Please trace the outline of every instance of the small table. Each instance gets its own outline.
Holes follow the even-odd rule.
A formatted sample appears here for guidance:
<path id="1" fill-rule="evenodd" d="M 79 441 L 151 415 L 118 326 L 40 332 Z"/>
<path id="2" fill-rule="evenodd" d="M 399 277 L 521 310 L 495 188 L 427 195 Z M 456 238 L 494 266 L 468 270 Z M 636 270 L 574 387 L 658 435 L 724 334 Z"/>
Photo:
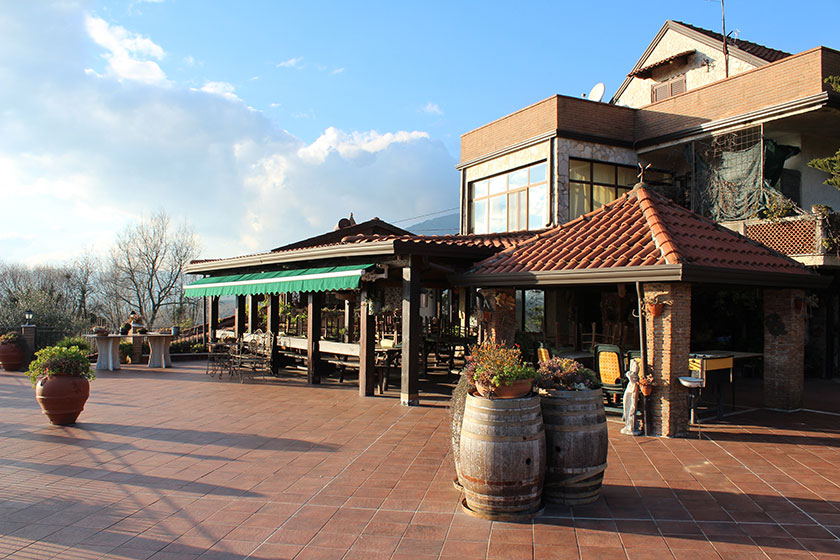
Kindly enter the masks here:
<path id="1" fill-rule="evenodd" d="M 119 342 L 124 337 L 120 335 L 101 335 L 91 334 L 84 336 L 95 340 L 97 348 L 98 356 L 95 369 L 113 371 L 120 370 Z"/>
<path id="2" fill-rule="evenodd" d="M 139 336 L 146 336 L 150 349 L 150 355 L 148 365 L 149 368 L 172 368 L 169 347 L 173 335 L 160 333 L 148 333 Z"/>

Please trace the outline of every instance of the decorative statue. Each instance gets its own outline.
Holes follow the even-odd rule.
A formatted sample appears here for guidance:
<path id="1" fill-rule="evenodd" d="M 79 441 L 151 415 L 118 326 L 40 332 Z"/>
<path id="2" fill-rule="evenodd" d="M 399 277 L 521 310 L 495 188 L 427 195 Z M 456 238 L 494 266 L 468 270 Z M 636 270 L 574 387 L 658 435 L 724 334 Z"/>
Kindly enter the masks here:
<path id="1" fill-rule="evenodd" d="M 637 407 L 638 385 L 640 366 L 639 360 L 633 359 L 630 363 L 630 368 L 626 375 L 629 382 L 623 396 L 623 419 L 625 426 L 621 429 L 620 433 L 627 435 L 641 435 L 641 431 L 637 425 Z"/>

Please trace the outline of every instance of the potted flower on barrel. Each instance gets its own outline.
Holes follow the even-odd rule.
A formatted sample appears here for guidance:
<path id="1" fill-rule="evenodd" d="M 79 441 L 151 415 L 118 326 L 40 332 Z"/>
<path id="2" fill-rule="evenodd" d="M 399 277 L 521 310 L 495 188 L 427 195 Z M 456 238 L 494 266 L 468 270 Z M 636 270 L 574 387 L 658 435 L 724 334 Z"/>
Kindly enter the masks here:
<path id="1" fill-rule="evenodd" d="M 24 360 L 24 341 L 22 335 L 16 331 L 12 331 L 0 336 L 0 362 L 6 371 L 15 371 L 19 370 Z"/>
<path id="2" fill-rule="evenodd" d="M 543 500 L 549 503 L 571 505 L 585 504 L 597 500 L 600 495 L 606 463 L 608 444 L 604 399 L 596 373 L 573 360 L 556 357 L 539 363 L 540 378 L 539 382 L 543 419 L 546 436 L 547 464 Z"/>
<path id="3" fill-rule="evenodd" d="M 64 347 L 52 346 L 38 351 L 29 366 L 28 375 L 32 383 L 36 388 L 36 398 L 44 413 L 53 425 L 71 425 L 75 423 L 89 396 L 89 380 L 96 379 L 86 354 L 77 346 Z"/>
<path id="4" fill-rule="evenodd" d="M 467 373 L 471 375 L 477 391 L 482 396 L 488 398 L 518 398 L 528 395 L 532 391 L 534 382 L 539 375 L 534 368 L 525 365 L 522 361 L 521 350 L 517 347 L 505 347 L 493 341 L 486 341 L 478 346 L 471 348 L 472 360 L 467 367 Z"/>

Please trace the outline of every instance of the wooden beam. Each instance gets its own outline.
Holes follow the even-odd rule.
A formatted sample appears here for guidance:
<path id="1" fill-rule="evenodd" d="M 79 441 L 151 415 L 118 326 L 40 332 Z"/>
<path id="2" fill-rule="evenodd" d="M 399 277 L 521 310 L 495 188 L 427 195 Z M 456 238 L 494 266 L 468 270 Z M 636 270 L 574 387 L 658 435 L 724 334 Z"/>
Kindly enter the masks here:
<path id="1" fill-rule="evenodd" d="M 402 269 L 402 353 L 401 404 L 409 406 L 419 404 L 419 369 L 420 335 L 421 337 L 419 308 L 420 298 L 420 262 L 417 257 L 413 256 L 409 258 L 409 265 Z"/>
<path id="2" fill-rule="evenodd" d="M 245 296 L 237 295 L 235 298 L 235 334 L 237 338 L 241 337 L 245 332 L 246 313 Z"/>
<path id="3" fill-rule="evenodd" d="M 262 298 L 262 294 L 249 295 L 248 322 L 247 331 L 250 335 L 260 329 L 258 307 L 259 309 L 259 303 Z"/>
<path id="4" fill-rule="evenodd" d="M 318 292 L 309 292 L 308 297 L 307 320 L 307 380 L 309 384 L 320 384 L 320 351 L 319 344 L 321 329 L 321 312 L 323 295 Z"/>
<path id="5" fill-rule="evenodd" d="M 344 321 L 344 325 L 345 333 L 344 342 L 352 342 L 355 338 L 354 328 L 355 326 L 354 314 L 355 310 L 355 301 L 350 299 L 344 301 L 345 306 Z"/>
<path id="6" fill-rule="evenodd" d="M 360 318 L 360 328 L 359 337 L 360 353 L 359 392 L 360 396 L 370 396 L 374 394 L 375 368 L 375 317 L 369 313 L 369 307 L 367 301 L 367 288 L 362 290 L 361 301 L 359 308 Z"/>

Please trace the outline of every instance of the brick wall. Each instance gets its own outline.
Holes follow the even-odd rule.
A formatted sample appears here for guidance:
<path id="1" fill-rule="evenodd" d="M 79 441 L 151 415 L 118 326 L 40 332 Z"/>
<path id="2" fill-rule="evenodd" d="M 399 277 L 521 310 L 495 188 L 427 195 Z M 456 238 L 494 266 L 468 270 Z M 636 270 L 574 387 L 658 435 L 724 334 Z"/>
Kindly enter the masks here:
<path id="1" fill-rule="evenodd" d="M 612 139 L 629 143 L 633 141 L 634 127 L 634 109 L 589 101 L 584 99 L 555 95 L 462 135 L 461 140 L 461 162 L 466 162 L 541 135 L 559 130 L 581 135 Z"/>
<path id="2" fill-rule="evenodd" d="M 793 409 L 801 407 L 804 383 L 805 311 L 804 290 L 782 289 L 765 289 L 764 294 L 764 405 L 772 408 Z"/>
<path id="3" fill-rule="evenodd" d="M 636 114 L 636 141 L 642 141 L 705 123 L 739 115 L 816 94 L 826 89 L 823 83 L 824 72 L 840 68 L 840 53 L 822 46 L 765 66 L 733 76 L 729 78 L 641 108 Z"/>
<path id="4" fill-rule="evenodd" d="M 652 373 L 656 381 L 653 394 L 647 399 L 650 407 L 651 434 L 661 436 L 675 436 L 687 431 L 688 421 L 687 389 L 679 383 L 678 377 L 687 375 L 691 324 L 691 288 L 689 284 L 681 283 L 646 283 L 644 287 L 644 298 L 659 297 L 660 301 L 671 302 L 664 306 L 663 313 L 656 318 L 646 313 L 646 371 Z"/>

